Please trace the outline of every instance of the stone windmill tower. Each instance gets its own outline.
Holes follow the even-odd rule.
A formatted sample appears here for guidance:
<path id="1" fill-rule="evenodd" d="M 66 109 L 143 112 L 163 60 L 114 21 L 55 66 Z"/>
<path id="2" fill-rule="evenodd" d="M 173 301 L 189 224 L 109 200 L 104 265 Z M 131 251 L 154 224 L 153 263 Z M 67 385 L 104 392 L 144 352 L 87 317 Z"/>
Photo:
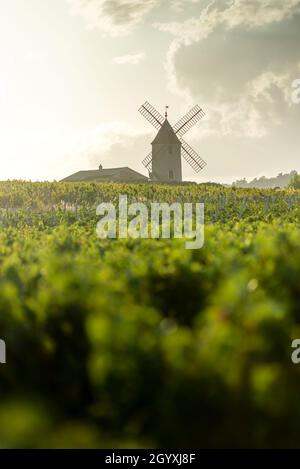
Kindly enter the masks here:
<path id="1" fill-rule="evenodd" d="M 159 131 L 152 143 L 152 151 L 143 161 L 144 166 L 148 169 L 151 180 L 156 181 L 173 181 L 182 182 L 182 168 L 181 157 L 183 157 L 197 173 L 204 168 L 206 164 L 202 158 L 182 139 L 182 136 L 205 115 L 202 109 L 197 105 L 188 113 L 173 127 L 171 125 L 168 120 L 168 106 L 166 107 L 165 118 L 152 106 L 147 101 L 138 111 Z"/>

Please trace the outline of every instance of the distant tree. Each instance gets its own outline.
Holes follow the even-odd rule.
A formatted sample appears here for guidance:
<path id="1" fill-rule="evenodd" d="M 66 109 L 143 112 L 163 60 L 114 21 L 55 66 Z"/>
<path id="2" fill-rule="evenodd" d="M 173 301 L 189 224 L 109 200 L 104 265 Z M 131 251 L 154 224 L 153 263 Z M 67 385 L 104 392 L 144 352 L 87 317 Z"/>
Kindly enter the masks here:
<path id="1" fill-rule="evenodd" d="M 286 174 L 279 173 L 277 177 L 266 178 L 265 175 L 259 178 L 255 178 L 251 181 L 247 182 L 245 178 L 234 182 L 233 186 L 237 187 L 246 188 L 281 188 L 288 187 L 290 182 L 297 173 L 296 171 L 292 171 Z"/>
<path id="2" fill-rule="evenodd" d="M 296 173 L 297 174 L 294 174 L 289 184 L 289 187 L 295 189 L 300 189 L 300 174 Z"/>

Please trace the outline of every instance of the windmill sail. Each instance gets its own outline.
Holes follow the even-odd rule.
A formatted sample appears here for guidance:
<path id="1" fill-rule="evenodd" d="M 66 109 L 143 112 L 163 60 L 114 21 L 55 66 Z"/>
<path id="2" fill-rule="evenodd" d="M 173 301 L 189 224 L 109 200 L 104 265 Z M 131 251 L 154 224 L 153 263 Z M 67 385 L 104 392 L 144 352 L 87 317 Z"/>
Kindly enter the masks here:
<path id="1" fill-rule="evenodd" d="M 150 152 L 142 162 L 142 163 L 146 168 L 149 172 L 153 172 L 152 165 L 152 158 L 153 160 L 152 152 Z M 163 154 L 163 153 L 165 150 L 166 149 L 162 146 L 158 154 L 159 155 Z"/>
<path id="2" fill-rule="evenodd" d="M 150 152 L 147 156 L 142 162 L 142 163 L 149 172 L 151 172 L 152 166 L 152 152 Z"/>
<path id="3" fill-rule="evenodd" d="M 206 166 L 206 162 L 198 155 L 196 151 L 191 148 L 182 138 L 181 140 L 182 146 L 181 150 L 182 152 L 182 156 L 190 165 L 194 170 L 197 173 L 201 170 Z"/>
<path id="4" fill-rule="evenodd" d="M 180 138 L 181 137 L 196 124 L 199 120 L 205 116 L 205 114 L 203 110 L 198 106 L 200 105 L 197 105 L 189 111 L 182 119 L 180 119 L 174 127 L 174 131 L 179 137 Z"/>
<path id="5" fill-rule="evenodd" d="M 156 129 L 160 129 L 160 128 L 164 122 L 164 117 L 151 105 L 147 102 L 145 102 L 141 107 L 139 110 L 143 117 L 147 119 Z"/>
<path id="6" fill-rule="evenodd" d="M 153 177 L 154 175 L 157 181 L 158 181 L 162 180 L 160 176 L 159 176 L 157 172 L 153 171 L 152 164 L 152 152 L 147 155 L 147 156 L 142 162 L 149 172 L 150 174 L 151 172 Z"/>

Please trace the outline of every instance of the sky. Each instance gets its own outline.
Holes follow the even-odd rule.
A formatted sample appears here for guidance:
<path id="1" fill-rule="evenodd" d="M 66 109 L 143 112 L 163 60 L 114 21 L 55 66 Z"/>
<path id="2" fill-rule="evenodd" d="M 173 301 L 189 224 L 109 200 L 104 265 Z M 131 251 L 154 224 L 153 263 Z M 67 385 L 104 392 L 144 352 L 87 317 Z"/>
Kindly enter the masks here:
<path id="1" fill-rule="evenodd" d="M 80 170 L 96 169 L 100 163 L 105 167 L 128 166 L 146 175 L 142 161 L 150 151 L 155 130 L 138 112 L 138 108 L 147 100 L 162 113 L 168 104 L 170 122 L 174 124 L 197 103 L 204 109 L 206 116 L 184 138 L 208 164 L 198 175 L 183 161 L 183 176 L 185 180 L 228 182 L 245 177 L 271 176 L 300 169 L 300 105 L 292 101 L 292 82 L 300 77 L 300 0 L 0 0 L 0 179 L 58 180 Z"/>

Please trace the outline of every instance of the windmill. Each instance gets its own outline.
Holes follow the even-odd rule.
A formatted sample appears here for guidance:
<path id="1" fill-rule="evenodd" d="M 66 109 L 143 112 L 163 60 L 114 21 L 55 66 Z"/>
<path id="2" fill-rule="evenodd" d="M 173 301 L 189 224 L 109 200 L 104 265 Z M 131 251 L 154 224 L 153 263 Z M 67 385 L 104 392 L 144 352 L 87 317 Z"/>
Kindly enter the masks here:
<path id="1" fill-rule="evenodd" d="M 151 105 L 146 101 L 139 110 L 143 117 L 149 121 L 158 132 L 152 144 L 152 150 L 142 162 L 149 172 L 150 178 L 155 181 L 182 181 L 182 173 L 181 158 L 183 157 L 193 169 L 197 173 L 206 166 L 205 162 L 182 138 L 197 122 L 205 116 L 204 111 L 197 105 L 195 106 L 172 127 L 168 120 L 168 106 L 166 106 L 165 118 Z"/>

